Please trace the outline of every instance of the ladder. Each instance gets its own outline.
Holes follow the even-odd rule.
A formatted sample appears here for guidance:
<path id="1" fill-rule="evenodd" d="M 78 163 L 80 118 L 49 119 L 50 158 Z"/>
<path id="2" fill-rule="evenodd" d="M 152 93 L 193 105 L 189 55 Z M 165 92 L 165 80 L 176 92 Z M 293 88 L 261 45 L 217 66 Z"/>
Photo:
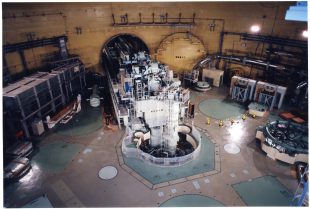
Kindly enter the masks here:
<path id="1" fill-rule="evenodd" d="M 136 81 L 136 99 L 138 100 L 142 100 L 143 93 L 143 89 L 142 82 L 140 81 Z"/>

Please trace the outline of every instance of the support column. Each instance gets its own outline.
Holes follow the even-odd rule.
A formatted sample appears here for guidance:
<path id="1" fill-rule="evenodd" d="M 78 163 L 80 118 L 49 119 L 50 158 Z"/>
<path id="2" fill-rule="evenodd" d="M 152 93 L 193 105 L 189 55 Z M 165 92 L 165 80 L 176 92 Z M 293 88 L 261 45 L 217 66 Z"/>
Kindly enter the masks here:
<path id="1" fill-rule="evenodd" d="M 11 78 L 10 72 L 8 67 L 7 64 L 6 58 L 5 55 L 6 55 L 3 51 L 3 84 L 6 84 L 10 82 Z"/>
<path id="2" fill-rule="evenodd" d="M 21 121 L 22 126 L 24 131 L 27 138 L 30 138 L 30 136 L 28 128 L 26 123 L 25 118 L 26 117 L 23 109 L 22 106 L 21 102 L 18 95 L 17 94 L 16 98 L 19 108 L 21 112 L 22 117 L 23 117 Z"/>
<path id="3" fill-rule="evenodd" d="M 39 117 L 42 118 L 41 109 L 41 107 L 37 92 L 35 87 L 33 87 L 33 89 L 35 96 L 39 111 L 38 112 Z"/>
<path id="4" fill-rule="evenodd" d="M 61 96 L 62 102 L 63 107 L 65 104 L 65 100 L 66 102 L 65 97 L 65 96 L 63 92 L 62 85 L 60 77 L 60 74 L 57 75 L 58 80 L 61 93 L 62 97 Z"/>
<path id="5" fill-rule="evenodd" d="M 51 97 L 52 103 L 51 102 L 53 112 L 55 113 L 56 111 L 55 105 L 55 101 L 53 96 L 51 87 L 50 82 L 48 79 L 47 83 L 49 91 Z"/>
<path id="6" fill-rule="evenodd" d="M 23 50 L 19 50 L 18 52 L 20 56 L 22 63 L 24 72 L 27 73 L 29 72 L 29 69 L 28 69 L 26 60 L 25 55 Z"/>
<path id="7" fill-rule="evenodd" d="M 68 58 L 68 54 L 66 44 L 65 38 L 63 37 L 59 39 L 59 44 L 60 54 L 62 59 L 66 59 Z"/>

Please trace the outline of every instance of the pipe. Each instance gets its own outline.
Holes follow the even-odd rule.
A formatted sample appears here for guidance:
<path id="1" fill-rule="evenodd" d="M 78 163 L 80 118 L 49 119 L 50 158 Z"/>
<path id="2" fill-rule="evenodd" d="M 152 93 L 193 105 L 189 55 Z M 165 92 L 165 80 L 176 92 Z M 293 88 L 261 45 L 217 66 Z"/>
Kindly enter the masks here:
<path id="1" fill-rule="evenodd" d="M 225 35 L 238 35 L 243 40 L 254 41 L 273 44 L 284 46 L 288 46 L 300 48 L 307 48 L 308 46 L 307 41 L 303 41 L 292 39 L 278 37 L 272 36 L 259 35 L 243 33 L 235 32 L 227 32 L 227 31 L 222 33 Z"/>
<path id="2" fill-rule="evenodd" d="M 201 61 L 196 64 L 193 69 L 194 70 L 201 66 L 201 69 L 204 65 L 208 63 L 214 59 L 218 59 L 218 60 L 222 59 L 232 61 L 239 62 L 243 64 L 253 64 L 263 66 L 267 68 L 272 67 L 270 68 L 274 68 L 278 70 L 283 70 L 288 69 L 285 67 L 280 65 L 272 64 L 263 60 L 257 60 L 245 57 L 232 56 L 228 56 L 217 54 L 219 55 L 213 56 L 209 56 L 205 58 Z"/>

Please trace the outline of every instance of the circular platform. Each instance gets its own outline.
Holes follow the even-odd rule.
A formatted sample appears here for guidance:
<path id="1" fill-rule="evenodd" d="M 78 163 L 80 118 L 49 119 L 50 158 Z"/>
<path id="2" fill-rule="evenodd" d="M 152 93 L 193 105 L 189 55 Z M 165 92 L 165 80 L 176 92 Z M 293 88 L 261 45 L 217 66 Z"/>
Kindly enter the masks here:
<path id="1" fill-rule="evenodd" d="M 161 204 L 160 207 L 209 207 L 220 206 L 224 206 L 222 203 L 212 198 L 206 196 L 189 194 L 190 195 L 182 195 L 175 197 L 172 198 Z"/>
<path id="2" fill-rule="evenodd" d="M 107 166 L 105 167 L 101 169 L 100 169 L 99 173 L 99 177 L 104 180 L 108 180 L 112 179 L 116 176 L 118 172 L 116 168 L 112 166 Z"/>
<path id="3" fill-rule="evenodd" d="M 240 148 L 236 145 L 231 143 L 232 144 L 226 144 L 224 147 L 224 149 L 227 153 L 232 154 L 238 154 L 240 152 Z"/>

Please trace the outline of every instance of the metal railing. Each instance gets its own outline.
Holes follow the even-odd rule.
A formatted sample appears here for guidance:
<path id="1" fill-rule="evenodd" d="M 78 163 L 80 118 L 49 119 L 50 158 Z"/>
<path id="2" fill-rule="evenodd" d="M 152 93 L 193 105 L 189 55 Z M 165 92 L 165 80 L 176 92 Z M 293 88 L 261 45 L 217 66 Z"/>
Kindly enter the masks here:
<path id="1" fill-rule="evenodd" d="M 132 136 L 133 132 L 131 129 L 127 128 L 126 130 L 125 137 L 122 142 L 122 152 L 126 157 L 133 158 L 137 158 L 143 160 L 152 164 L 165 167 L 170 166 L 179 166 L 184 164 L 194 159 L 199 155 L 201 148 L 201 135 L 199 131 L 193 126 L 192 125 L 192 130 L 190 134 L 196 141 L 198 145 L 196 149 L 191 153 L 183 156 L 170 158 L 161 158 L 155 157 L 149 154 L 144 152 L 138 148 L 130 147 L 127 146 L 131 144 L 132 144 Z"/>

